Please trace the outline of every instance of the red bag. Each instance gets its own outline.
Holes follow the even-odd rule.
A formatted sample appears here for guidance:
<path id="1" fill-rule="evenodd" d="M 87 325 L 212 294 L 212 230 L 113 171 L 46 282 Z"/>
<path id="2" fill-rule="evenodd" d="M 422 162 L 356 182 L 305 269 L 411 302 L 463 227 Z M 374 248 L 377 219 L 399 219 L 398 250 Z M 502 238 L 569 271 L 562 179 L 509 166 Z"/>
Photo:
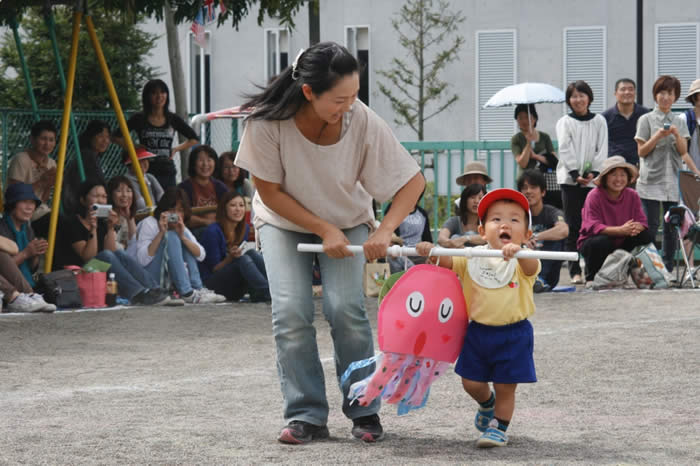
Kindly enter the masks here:
<path id="1" fill-rule="evenodd" d="M 101 308 L 106 307 L 106 284 L 107 272 L 92 272 L 88 273 L 80 270 L 80 267 L 74 266 L 67 266 L 64 268 L 71 270 L 75 273 L 82 302 L 84 308 Z"/>

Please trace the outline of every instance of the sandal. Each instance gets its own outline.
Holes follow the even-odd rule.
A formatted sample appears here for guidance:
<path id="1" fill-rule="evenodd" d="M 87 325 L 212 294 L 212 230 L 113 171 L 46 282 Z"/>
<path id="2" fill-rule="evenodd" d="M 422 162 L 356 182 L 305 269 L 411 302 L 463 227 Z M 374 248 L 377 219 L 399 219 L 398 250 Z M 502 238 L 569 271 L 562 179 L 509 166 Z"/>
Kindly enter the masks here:
<path id="1" fill-rule="evenodd" d="M 572 284 L 576 285 L 580 285 L 584 284 L 584 282 L 581 276 L 582 275 L 576 275 L 572 278 L 571 283 Z"/>

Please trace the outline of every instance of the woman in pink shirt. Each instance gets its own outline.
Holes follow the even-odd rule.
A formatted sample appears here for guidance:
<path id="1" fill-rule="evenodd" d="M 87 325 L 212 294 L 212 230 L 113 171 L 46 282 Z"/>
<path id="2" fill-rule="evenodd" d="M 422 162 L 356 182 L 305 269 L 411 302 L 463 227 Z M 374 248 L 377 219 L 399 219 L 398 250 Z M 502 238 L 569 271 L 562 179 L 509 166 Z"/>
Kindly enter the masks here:
<path id="1" fill-rule="evenodd" d="M 623 156 L 614 156 L 605 160 L 601 173 L 593 182 L 598 186 L 588 194 L 582 212 L 582 224 L 578 240 L 578 248 L 586 263 L 586 281 L 592 281 L 609 254 L 618 248 L 630 251 L 635 247 L 653 242 L 653 237 L 649 230 L 646 216 L 642 208 L 641 200 L 637 192 L 629 187 L 637 177 L 637 170 L 635 166 L 626 162 Z"/>

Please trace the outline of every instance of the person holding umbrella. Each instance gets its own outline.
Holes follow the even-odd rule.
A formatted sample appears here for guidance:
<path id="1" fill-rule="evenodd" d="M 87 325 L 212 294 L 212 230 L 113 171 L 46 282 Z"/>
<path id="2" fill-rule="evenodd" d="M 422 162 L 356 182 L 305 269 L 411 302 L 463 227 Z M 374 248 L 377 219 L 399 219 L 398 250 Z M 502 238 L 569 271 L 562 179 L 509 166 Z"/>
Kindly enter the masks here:
<path id="1" fill-rule="evenodd" d="M 585 81 L 579 80 L 569 84 L 566 90 L 566 102 L 572 112 L 560 118 L 556 125 L 556 130 L 559 147 L 559 162 L 556 170 L 558 183 L 561 185 L 563 209 L 566 223 L 570 226 L 566 245 L 568 251 L 576 251 L 581 223 L 581 212 L 588 193 L 594 186 L 593 181 L 601 171 L 608 154 L 608 136 L 606 120 L 599 114 L 591 113 L 589 108 L 593 100 L 593 91 Z M 568 265 L 572 284 L 583 284 L 582 271 L 578 262 L 572 260 Z"/>

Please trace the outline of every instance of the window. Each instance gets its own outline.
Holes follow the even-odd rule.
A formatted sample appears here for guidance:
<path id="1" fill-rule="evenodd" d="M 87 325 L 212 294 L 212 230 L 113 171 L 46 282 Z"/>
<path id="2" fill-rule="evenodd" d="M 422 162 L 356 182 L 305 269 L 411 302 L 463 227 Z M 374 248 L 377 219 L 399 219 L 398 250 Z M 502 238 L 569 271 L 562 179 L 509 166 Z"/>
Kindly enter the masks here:
<path id="1" fill-rule="evenodd" d="M 189 36 L 189 73 L 188 77 L 189 83 L 188 87 L 189 103 L 189 112 L 197 114 L 211 112 L 211 68 L 210 51 L 211 41 L 210 32 L 206 30 L 205 34 L 207 47 L 202 49 L 196 42 L 194 36 L 190 31 Z M 171 96 L 171 102 L 173 102 L 172 94 Z"/>
<path id="2" fill-rule="evenodd" d="M 357 59 L 360 64 L 360 88 L 358 98 L 369 107 L 369 98 L 370 94 L 369 83 L 369 26 L 346 26 L 345 31 L 345 43 L 346 47 Z"/>
<path id="3" fill-rule="evenodd" d="M 691 106 L 683 99 L 688 92 L 690 85 L 700 74 L 700 59 L 698 51 L 700 47 L 700 23 L 687 23 L 683 24 L 657 24 L 655 28 L 655 41 L 656 45 L 655 58 L 655 67 L 656 77 L 663 75 L 671 75 L 677 77 L 681 83 L 681 94 L 678 101 L 674 104 L 674 108 L 687 108 Z"/>
<path id="4" fill-rule="evenodd" d="M 598 113 L 606 109 L 606 98 L 607 94 L 605 85 L 606 81 L 606 28 L 601 26 L 593 27 L 576 27 L 564 29 L 564 45 L 563 49 L 564 77 L 563 89 L 565 90 L 569 83 L 578 80 L 583 80 L 592 88 L 594 98 L 590 108 L 591 112 Z M 566 108 L 566 112 L 570 111 Z"/>
<path id="5" fill-rule="evenodd" d="M 483 109 L 483 105 L 497 92 L 503 88 L 516 83 L 517 75 L 517 53 L 516 34 L 515 30 L 497 30 L 493 31 L 476 31 L 477 50 L 476 57 L 476 91 L 477 139 L 482 140 L 510 140 L 515 131 L 515 123 L 513 117 L 513 108 L 508 107 Z"/>
<path id="6" fill-rule="evenodd" d="M 265 82 L 276 76 L 291 64 L 289 61 L 289 30 L 282 28 L 276 28 L 274 29 L 265 29 L 265 51 L 264 49 L 265 57 Z"/>

